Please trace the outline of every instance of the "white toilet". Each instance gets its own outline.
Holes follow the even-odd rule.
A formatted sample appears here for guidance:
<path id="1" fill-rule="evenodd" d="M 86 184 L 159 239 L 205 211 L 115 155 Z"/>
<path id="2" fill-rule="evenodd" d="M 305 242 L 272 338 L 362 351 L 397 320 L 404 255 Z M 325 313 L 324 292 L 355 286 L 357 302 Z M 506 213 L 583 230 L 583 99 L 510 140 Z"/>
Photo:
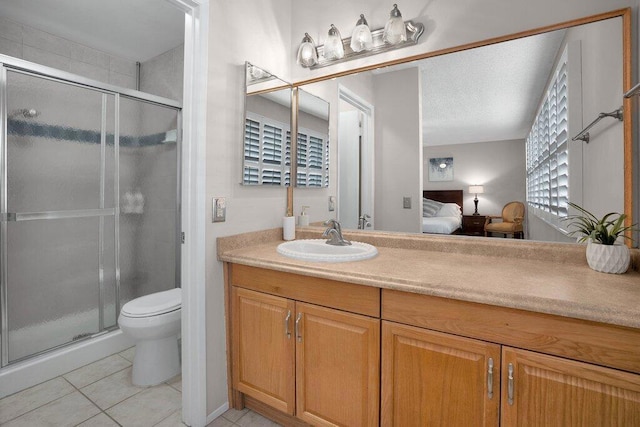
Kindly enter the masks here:
<path id="1" fill-rule="evenodd" d="M 169 379 L 181 372 L 180 363 L 180 352 L 178 344 L 178 339 L 181 329 L 181 288 L 176 288 L 167 291 L 159 292 L 143 296 L 130 301 L 122 307 L 118 320 L 119 326 L 123 333 L 133 338 L 136 342 L 135 355 L 132 373 L 132 383 L 139 386 L 156 385 Z"/>

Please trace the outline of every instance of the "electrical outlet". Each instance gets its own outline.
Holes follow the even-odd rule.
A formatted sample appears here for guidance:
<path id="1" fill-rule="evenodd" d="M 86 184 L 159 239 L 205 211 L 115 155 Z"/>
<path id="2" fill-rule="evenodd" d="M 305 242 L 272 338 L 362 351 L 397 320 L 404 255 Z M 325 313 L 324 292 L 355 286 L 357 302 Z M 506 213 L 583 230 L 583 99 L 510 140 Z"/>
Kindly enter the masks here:
<path id="1" fill-rule="evenodd" d="M 411 202 L 411 197 L 403 197 L 403 208 L 406 209 L 411 209 L 412 201 Z"/>
<path id="2" fill-rule="evenodd" d="M 226 219 L 226 203 L 225 198 L 221 197 L 213 198 L 212 205 L 212 209 L 213 215 L 212 222 L 224 222 Z"/>
<path id="3" fill-rule="evenodd" d="M 328 210 L 331 211 L 329 212 L 335 211 L 335 196 L 329 196 Z"/>

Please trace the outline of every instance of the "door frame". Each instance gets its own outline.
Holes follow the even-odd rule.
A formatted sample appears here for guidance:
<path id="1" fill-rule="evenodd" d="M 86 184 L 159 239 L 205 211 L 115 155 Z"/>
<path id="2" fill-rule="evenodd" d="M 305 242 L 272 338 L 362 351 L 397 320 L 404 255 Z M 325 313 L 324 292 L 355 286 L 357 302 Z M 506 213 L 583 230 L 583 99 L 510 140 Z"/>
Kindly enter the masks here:
<path id="1" fill-rule="evenodd" d="M 206 289 L 205 272 L 206 224 L 205 213 L 206 190 L 205 186 L 206 158 L 206 93 L 208 54 L 209 0 L 165 0 L 185 13 L 185 20 L 182 143 L 182 170 L 181 223 L 184 238 L 181 253 L 182 313 L 181 333 L 182 359 L 182 421 L 189 426 L 203 426 L 207 424 L 206 367 L 206 309 L 205 305 Z"/>
<path id="2" fill-rule="evenodd" d="M 360 153 L 361 159 L 361 181 L 360 196 L 362 209 L 369 211 L 371 216 L 371 230 L 375 229 L 375 154 L 374 122 L 375 112 L 374 106 L 352 91 L 341 84 L 338 84 L 338 92 L 339 100 L 346 102 L 362 113 L 363 122 L 361 128 L 362 140 Z M 340 207 L 338 204 L 338 219 Z M 337 192 L 340 191 L 338 186 Z"/>

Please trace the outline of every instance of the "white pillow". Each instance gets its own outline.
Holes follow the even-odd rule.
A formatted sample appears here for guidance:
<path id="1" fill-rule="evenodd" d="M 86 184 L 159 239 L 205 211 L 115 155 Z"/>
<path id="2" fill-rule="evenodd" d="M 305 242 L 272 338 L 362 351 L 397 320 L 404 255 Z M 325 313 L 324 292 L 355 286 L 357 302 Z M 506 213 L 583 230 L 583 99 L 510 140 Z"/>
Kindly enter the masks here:
<path id="1" fill-rule="evenodd" d="M 423 217 L 434 217 L 442 206 L 443 206 L 443 203 L 433 200 L 425 198 L 423 198 Z"/>
<path id="2" fill-rule="evenodd" d="M 440 217 L 460 217 L 461 215 L 461 209 L 457 204 L 453 203 L 445 203 L 438 211 L 435 215 L 435 216 Z"/>

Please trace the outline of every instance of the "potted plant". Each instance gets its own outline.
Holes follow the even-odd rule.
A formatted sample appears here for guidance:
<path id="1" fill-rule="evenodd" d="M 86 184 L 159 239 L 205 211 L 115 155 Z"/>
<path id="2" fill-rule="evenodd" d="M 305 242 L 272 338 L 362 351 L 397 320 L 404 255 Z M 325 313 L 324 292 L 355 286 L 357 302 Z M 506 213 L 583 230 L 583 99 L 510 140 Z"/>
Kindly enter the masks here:
<path id="1" fill-rule="evenodd" d="M 624 226 L 626 215 L 613 212 L 606 214 L 602 218 L 598 218 L 587 210 L 574 203 L 569 202 L 569 206 L 575 209 L 580 213 L 565 218 L 574 229 L 568 234 L 581 236 L 579 242 L 587 242 L 586 256 L 589 266 L 596 271 L 620 274 L 626 272 L 630 263 L 630 250 L 620 239 L 628 239 L 629 237 L 624 235 L 625 231 L 632 230 L 634 226 Z"/>

